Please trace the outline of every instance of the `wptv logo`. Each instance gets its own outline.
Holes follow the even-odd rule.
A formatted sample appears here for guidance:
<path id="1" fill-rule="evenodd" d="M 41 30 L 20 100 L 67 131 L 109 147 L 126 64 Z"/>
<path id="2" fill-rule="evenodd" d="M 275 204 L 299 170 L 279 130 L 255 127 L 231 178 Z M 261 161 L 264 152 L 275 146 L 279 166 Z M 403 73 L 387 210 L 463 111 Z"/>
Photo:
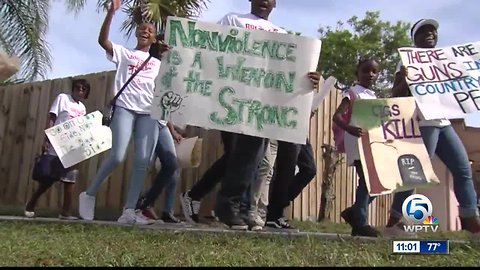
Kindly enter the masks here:
<path id="1" fill-rule="evenodd" d="M 419 232 L 436 232 L 439 227 L 438 223 L 438 219 L 432 215 L 433 208 L 430 200 L 426 196 L 419 194 L 415 194 L 408 197 L 403 203 L 402 208 L 403 216 L 408 224 L 403 225 L 406 232 L 410 232 L 414 233 Z"/>

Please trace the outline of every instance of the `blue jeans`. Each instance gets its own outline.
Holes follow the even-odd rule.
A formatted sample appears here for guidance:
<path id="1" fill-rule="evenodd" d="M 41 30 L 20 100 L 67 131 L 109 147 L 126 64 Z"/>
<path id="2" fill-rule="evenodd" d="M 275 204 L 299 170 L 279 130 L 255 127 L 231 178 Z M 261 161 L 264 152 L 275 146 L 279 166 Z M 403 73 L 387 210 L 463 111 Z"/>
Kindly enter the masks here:
<path id="1" fill-rule="evenodd" d="M 134 141 L 134 157 L 130 182 L 124 209 L 134 209 L 141 192 L 144 181 L 157 134 L 156 121 L 147 114 L 139 114 L 121 107 L 116 106 L 115 113 L 110 126 L 112 133 L 112 147 L 106 160 L 103 161 L 101 166 L 89 187 L 85 193 L 94 197 L 101 185 L 112 171 L 125 159 L 130 140 L 133 133 Z"/>
<path id="2" fill-rule="evenodd" d="M 178 169 L 174 174 L 174 180 L 169 182 L 166 186 L 165 189 L 165 194 L 163 212 L 173 214 L 174 212 L 174 205 L 176 196 L 176 192 L 177 180 L 178 182 L 181 176 L 181 169 Z"/>
<path id="3" fill-rule="evenodd" d="M 360 160 L 355 160 L 354 163 L 358 177 L 358 185 L 356 191 L 355 201 L 352 206 L 354 217 L 353 221 L 356 223 L 351 225 L 354 227 L 360 227 L 364 226 L 368 224 L 368 210 L 369 204 L 377 197 L 370 196 L 366 184 L 363 169 Z"/>
<path id="4" fill-rule="evenodd" d="M 164 211 L 172 214 L 176 188 L 176 174 L 178 167 L 174 140 L 169 129 L 165 126 L 161 126 L 158 123 L 159 127 L 158 138 L 155 152 L 161 163 L 161 169 L 158 173 L 151 188 L 146 192 L 143 204 L 144 207 L 153 205 L 158 197 L 162 192 L 165 187 L 165 200 Z"/>
<path id="5" fill-rule="evenodd" d="M 472 176 L 472 172 L 468 156 L 463 144 L 452 126 L 436 127 L 430 126 L 420 127 L 421 134 L 428 153 L 431 158 L 436 154 L 439 158 L 446 166 L 452 174 L 453 178 L 454 190 L 455 195 L 459 204 L 459 217 L 467 217 L 478 216 L 478 211 L 476 199 L 477 197 L 474 187 Z M 401 192 L 394 194 L 394 200 L 392 204 L 391 215 L 398 218 L 402 218 L 402 205 L 405 199 L 413 193 L 413 189 L 409 191 Z"/>

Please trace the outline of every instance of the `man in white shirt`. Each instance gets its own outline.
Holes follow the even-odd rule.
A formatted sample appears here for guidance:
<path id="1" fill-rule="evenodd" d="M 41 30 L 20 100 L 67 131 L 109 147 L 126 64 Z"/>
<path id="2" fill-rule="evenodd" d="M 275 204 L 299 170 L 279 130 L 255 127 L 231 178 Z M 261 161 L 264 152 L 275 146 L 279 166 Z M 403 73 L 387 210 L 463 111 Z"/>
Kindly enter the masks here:
<path id="1" fill-rule="evenodd" d="M 222 180 L 221 188 L 218 193 L 215 213 L 221 221 L 233 229 L 246 229 L 249 227 L 240 216 L 239 210 L 242 197 L 252 183 L 256 176 L 257 169 L 265 154 L 266 147 L 268 143 L 268 139 L 240 134 L 236 134 L 224 132 L 223 138 L 231 141 L 234 146 L 230 148 L 228 160 L 226 161 L 225 174 Z M 276 0 L 250 0 L 251 4 L 251 12 L 247 14 L 242 14 L 230 13 L 223 17 L 219 22 L 220 24 L 234 26 L 250 29 L 261 30 L 287 34 L 285 30 L 268 21 L 269 16 L 276 4 Z M 313 84 L 318 84 L 318 74 L 308 74 Z"/>
<path id="2" fill-rule="evenodd" d="M 241 134 L 236 134 L 227 132 L 223 132 L 223 138 L 234 142 L 228 154 L 228 158 L 225 169 L 225 174 L 221 181 L 221 187 L 218 193 L 215 213 L 221 221 L 233 229 L 247 229 L 248 227 L 244 220 L 239 216 L 239 209 L 242 196 L 250 185 L 262 158 L 264 157 L 266 144 L 268 143 L 268 139 Z M 251 12 L 247 14 L 229 13 L 220 20 L 218 24 L 234 26 L 250 29 L 255 29 L 273 32 L 286 33 L 286 31 L 276 26 L 268 20 L 269 15 L 276 5 L 276 0 L 250 0 L 251 4 Z"/>

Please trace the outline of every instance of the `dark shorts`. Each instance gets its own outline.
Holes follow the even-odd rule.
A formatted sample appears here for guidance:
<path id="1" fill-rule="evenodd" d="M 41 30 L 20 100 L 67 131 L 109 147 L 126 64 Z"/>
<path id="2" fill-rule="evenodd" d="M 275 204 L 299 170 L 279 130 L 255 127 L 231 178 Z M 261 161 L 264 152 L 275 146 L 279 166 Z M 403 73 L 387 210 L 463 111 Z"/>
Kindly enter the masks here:
<path id="1" fill-rule="evenodd" d="M 59 181 L 67 183 L 75 183 L 78 175 L 78 170 L 73 166 L 68 168 L 64 168 L 58 156 L 51 155 L 43 155 L 36 158 L 32 178 L 37 181 L 45 183 L 51 183 Z"/>

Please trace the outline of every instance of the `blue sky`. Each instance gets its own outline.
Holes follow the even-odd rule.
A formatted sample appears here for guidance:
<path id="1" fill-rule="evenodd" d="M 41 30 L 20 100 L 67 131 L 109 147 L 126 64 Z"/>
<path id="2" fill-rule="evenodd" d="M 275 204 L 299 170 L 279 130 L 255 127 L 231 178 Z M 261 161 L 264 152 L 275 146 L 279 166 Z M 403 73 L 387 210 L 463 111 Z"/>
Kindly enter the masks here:
<path id="1" fill-rule="evenodd" d="M 437 19 L 440 23 L 439 32 L 439 46 L 459 44 L 475 41 L 480 41 L 480 29 L 478 25 L 478 17 L 480 13 L 480 6 L 477 0 L 405 0 L 401 1 L 385 0 L 277 0 L 277 7 L 270 16 L 270 20 L 277 25 L 293 31 L 301 32 L 303 36 L 318 37 L 317 29 L 320 25 L 334 27 L 339 20 L 344 21 L 355 15 L 362 18 L 366 11 L 380 11 L 381 19 L 394 22 L 399 20 L 412 23 L 421 18 L 429 17 Z M 100 72 L 114 69 L 114 65 L 105 58 L 105 54 L 97 42 L 98 34 L 105 15 L 103 11 L 97 12 L 95 0 L 89 0 L 85 9 L 75 16 L 71 13 L 67 13 L 61 1 L 53 1 L 50 18 L 50 23 L 47 40 L 50 44 L 53 61 L 53 67 L 48 76 L 49 79 L 84 74 Z M 225 14 L 231 12 L 246 13 L 250 12 L 250 2 L 246 0 L 210 0 L 207 8 L 198 19 L 204 21 L 215 22 Z M 125 15 L 118 11 L 113 20 L 110 35 L 111 41 L 130 47 L 135 46 L 135 37 L 128 39 L 120 31 L 120 27 Z M 477 124 L 480 125 L 480 116 Z"/>

